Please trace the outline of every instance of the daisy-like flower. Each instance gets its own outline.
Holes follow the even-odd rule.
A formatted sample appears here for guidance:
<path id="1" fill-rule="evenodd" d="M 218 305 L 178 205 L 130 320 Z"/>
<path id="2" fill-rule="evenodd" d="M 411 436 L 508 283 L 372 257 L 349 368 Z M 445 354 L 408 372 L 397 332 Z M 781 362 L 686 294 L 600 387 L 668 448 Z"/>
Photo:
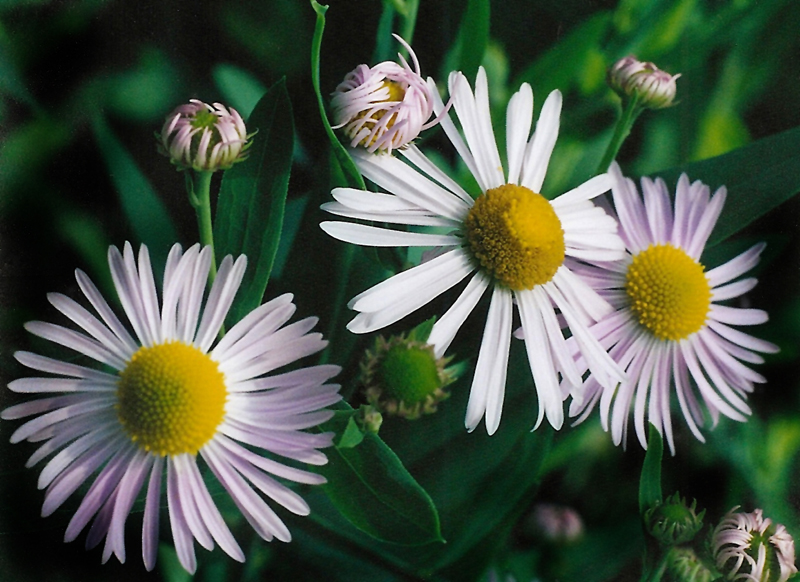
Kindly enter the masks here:
<path id="1" fill-rule="evenodd" d="M 250 144 L 244 121 L 236 110 L 217 103 L 210 105 L 192 98 L 189 103 L 180 106 L 167 116 L 159 137 L 159 151 L 170 158 L 172 162 L 180 168 L 211 172 L 228 169 L 236 163 L 245 159 Z"/>
<path id="2" fill-rule="evenodd" d="M 646 448 L 646 424 L 651 422 L 667 439 L 674 455 L 674 444 L 670 406 L 672 386 L 687 424 L 698 440 L 705 441 L 698 427 L 704 424 L 702 401 L 715 426 L 721 414 L 743 422 L 750 410 L 744 399 L 757 383 L 765 383 L 765 378 L 741 362 L 760 363 L 764 359 L 755 352 L 774 353 L 778 347 L 730 327 L 763 324 L 768 318 L 763 310 L 728 306 L 721 302 L 742 296 L 756 285 L 756 278 L 737 279 L 757 264 L 765 245 L 760 243 L 723 265 L 707 271 L 699 259 L 723 207 L 727 191 L 721 186 L 711 198 L 709 187 L 698 181 L 691 183 L 685 174 L 679 179 L 673 208 L 668 190 L 663 180 L 642 179 L 643 201 L 632 181 L 623 177 L 616 163 L 612 165 L 613 199 L 628 254 L 622 262 L 597 268 L 579 266 L 580 272 L 610 301 L 617 311 L 592 329 L 602 344 L 629 375 L 618 387 L 603 386 L 591 378 L 585 383 L 584 401 L 573 400 L 570 414 L 584 420 L 599 401 L 603 428 L 611 431 L 615 445 L 626 440 L 629 413 L 633 407 L 635 431 L 641 444 Z"/>
<path id="3" fill-rule="evenodd" d="M 735 512 L 739 507 L 734 507 L 722 520 L 713 532 L 711 547 L 717 568 L 727 580 L 758 582 L 772 581 L 785 582 L 796 573 L 794 542 L 792 537 L 783 525 L 773 523 L 771 519 L 763 517 L 762 509 L 757 509 L 751 513 Z"/>
<path id="4" fill-rule="evenodd" d="M 355 297 L 348 306 L 360 313 L 347 325 L 355 334 L 375 331 L 396 322 L 467 278 L 468 282 L 451 308 L 436 322 L 428 339 L 438 357 L 443 356 L 460 327 L 489 287 L 493 291 L 464 424 L 472 431 L 485 415 L 487 430 L 492 435 L 499 425 L 503 403 L 515 301 L 518 307 L 530 364 L 539 400 L 537 427 L 545 415 L 552 426 L 560 429 L 564 414 L 558 374 L 580 383 L 581 376 L 564 338 L 556 311 L 560 312 L 596 375 L 611 388 L 623 377 L 618 368 L 590 334 L 587 327 L 610 312 L 610 305 L 572 272 L 571 265 L 580 258 L 601 261 L 619 260 L 623 255 L 623 243 L 616 233 L 616 222 L 590 200 L 611 188 L 610 176 L 602 174 L 550 201 L 539 194 L 558 132 L 562 97 L 556 90 L 547 97 L 533 135 L 529 140 L 533 111 L 533 93 L 525 83 L 509 102 L 507 113 L 507 173 L 503 169 L 491 124 L 486 73 L 480 68 L 474 94 L 461 72 L 450 75 L 452 101 L 464 138 L 449 115 L 442 116 L 441 125 L 482 190 L 476 200 L 438 168 L 413 145 L 401 151 L 410 165 L 394 157 L 353 153 L 361 174 L 389 193 L 376 193 L 339 187 L 331 192 L 336 201 L 322 206 L 331 213 L 364 220 L 419 227 L 439 227 L 440 233 L 389 229 L 347 222 L 322 222 L 322 229 L 345 242 L 370 246 L 439 246 L 438 255 L 377 285 Z M 437 92 L 434 108 L 438 116 L 445 108 Z"/>
<path id="5" fill-rule="evenodd" d="M 353 148 L 361 146 L 370 152 L 380 151 L 390 153 L 394 149 L 404 147 L 417 137 L 421 131 L 436 125 L 437 119 L 427 123 L 433 112 L 433 94 L 436 90 L 428 85 L 420 73 L 420 66 L 414 51 L 401 37 L 393 36 L 407 49 L 414 65 L 413 69 L 402 55 L 398 55 L 401 64 L 390 61 L 380 63 L 372 67 L 362 64 L 348 74 L 332 94 L 331 105 L 335 128 L 342 128 Z"/>
<path id="6" fill-rule="evenodd" d="M 33 417 L 15 431 L 10 440 L 42 443 L 26 463 L 30 467 L 52 455 L 40 474 L 38 486 L 46 490 L 41 514 L 49 516 L 98 471 L 66 530 L 65 541 L 73 541 L 93 518 L 86 542 L 88 549 L 104 541 L 103 562 L 113 554 L 125 562 L 124 526 L 139 491 L 146 488 L 142 535 L 143 560 L 147 570 L 154 568 L 157 552 L 162 486 L 165 482 L 170 526 L 180 563 L 191 573 L 196 567 L 194 540 L 209 551 L 217 544 L 236 561 L 245 558 L 211 497 L 201 470 L 200 457 L 259 535 L 266 540 L 291 541 L 289 530 L 261 494 L 299 516 L 309 514 L 309 507 L 299 495 L 273 477 L 305 484 L 322 484 L 325 478 L 271 456 L 320 466 L 328 460 L 319 449 L 331 445 L 332 433 L 305 433 L 334 414 L 323 408 L 341 399 L 336 385 L 324 383 L 340 370 L 335 366 L 315 366 L 282 373 L 273 371 L 325 348 L 320 333 L 309 333 L 318 320 L 309 318 L 284 326 L 295 310 L 291 295 L 283 295 L 254 310 L 217 341 L 219 331 L 244 274 L 247 259 L 226 257 L 202 307 L 211 254 L 209 247 L 171 248 L 165 271 L 160 303 L 147 249 L 142 245 L 137 262 L 130 244 L 122 252 L 111 246 L 108 259 L 117 293 L 134 335 L 118 318 L 83 271 L 76 271 L 77 282 L 95 314 L 61 293 L 47 297 L 80 331 L 41 321 L 25 325 L 30 333 L 74 351 L 96 364 L 89 366 L 20 351 L 14 355 L 23 366 L 55 376 L 17 379 L 8 385 L 13 392 L 51 395 L 4 409 L 3 420 Z M 271 457 L 255 453 L 263 448 Z"/>

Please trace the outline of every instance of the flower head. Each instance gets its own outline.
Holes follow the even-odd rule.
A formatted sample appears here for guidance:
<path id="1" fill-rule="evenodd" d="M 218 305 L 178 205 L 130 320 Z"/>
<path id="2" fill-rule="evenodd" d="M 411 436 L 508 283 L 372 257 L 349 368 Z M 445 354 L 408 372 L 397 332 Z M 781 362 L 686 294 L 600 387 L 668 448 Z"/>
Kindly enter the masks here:
<path id="1" fill-rule="evenodd" d="M 415 54 L 409 45 L 398 36 L 393 35 L 407 49 L 414 65 L 413 70 L 402 55 L 398 55 L 401 64 L 389 61 L 380 63 L 372 67 L 362 64 L 348 74 L 332 94 L 331 108 L 336 129 L 342 128 L 352 147 L 363 147 L 370 152 L 388 152 L 406 146 L 416 138 L 422 130 L 432 127 L 437 121 L 426 123 L 432 115 L 434 86 L 429 86 L 420 74 L 420 66 Z"/>
<path id="2" fill-rule="evenodd" d="M 774 345 L 746 334 L 730 326 L 758 325 L 768 319 L 763 310 L 728 306 L 721 302 L 739 297 L 756 286 L 756 278 L 737 279 L 757 264 L 764 245 L 758 244 L 727 263 L 707 271 L 701 261 L 702 252 L 724 205 L 726 194 L 724 186 L 711 197 L 709 187 L 682 174 L 677 186 L 674 209 L 665 182 L 643 178 L 644 202 L 632 181 L 623 177 L 616 163 L 610 170 L 614 177 L 613 200 L 628 253 L 624 261 L 611 265 L 578 268 L 614 307 L 616 311 L 592 329 L 602 344 L 629 375 L 618 387 L 603 387 L 589 377 L 583 401 L 573 401 L 570 414 L 584 420 L 599 400 L 603 429 L 611 429 L 615 445 L 626 440 L 629 413 L 633 407 L 636 435 L 646 449 L 646 423 L 652 423 L 664 434 L 674 454 L 670 401 L 673 388 L 687 425 L 698 440 L 705 441 L 698 427 L 704 425 L 703 403 L 715 425 L 721 414 L 743 422 L 750 410 L 744 399 L 757 383 L 765 383 L 765 378 L 741 362 L 760 363 L 764 359 L 755 352 L 771 353 L 779 349 Z"/>
<path id="3" fill-rule="evenodd" d="M 607 386 L 614 386 L 623 375 L 588 331 L 588 326 L 610 312 L 610 305 L 573 273 L 572 266 L 580 260 L 613 261 L 623 257 L 623 243 L 616 233 L 616 222 L 590 200 L 611 188 L 611 178 L 605 173 L 549 201 L 540 194 L 558 130 L 562 96 L 557 90 L 546 99 L 532 137 L 533 93 L 526 83 L 512 98 L 507 109 L 507 170 L 501 162 L 491 123 L 486 73 L 480 68 L 474 93 L 461 72 L 452 74 L 449 82 L 453 106 L 461 125 L 464 136 L 446 114 L 440 124 L 482 189 L 476 200 L 413 145 L 400 151 L 409 164 L 398 158 L 354 152 L 354 161 L 363 175 L 389 193 L 378 193 L 343 188 L 332 190 L 336 201 L 323 205 L 324 210 L 341 216 L 405 226 L 397 230 L 347 222 L 322 222 L 321 227 L 332 236 L 350 243 L 370 246 L 439 247 L 427 260 L 357 295 L 348 305 L 359 313 L 347 326 L 355 334 L 375 331 L 396 322 L 462 282 L 468 280 L 452 307 L 434 324 L 428 340 L 438 358 L 443 356 L 459 329 L 487 290 L 491 288 L 491 299 L 464 424 L 473 431 L 485 415 L 489 434 L 498 429 L 503 403 L 515 303 L 519 309 L 529 360 L 539 398 L 538 425 L 546 415 L 551 425 L 559 429 L 563 421 L 563 400 L 569 396 L 558 387 L 559 373 L 581 384 L 580 372 L 569 350 L 556 313 L 558 308 L 590 365 Z M 446 107 L 436 93 L 435 112 L 442 115 Z"/>
<path id="4" fill-rule="evenodd" d="M 793 538 L 782 524 L 775 524 L 768 518 L 764 518 L 761 508 L 751 513 L 735 512 L 739 507 L 734 507 L 724 517 L 713 533 L 711 543 L 713 555 L 717 568 L 727 580 L 738 580 L 754 582 L 785 582 L 798 571 L 795 565 L 795 554 Z"/>
<path id="5" fill-rule="evenodd" d="M 690 546 L 675 546 L 669 552 L 666 570 L 668 580 L 680 581 L 703 582 L 711 582 L 717 578 Z"/>
<path id="6" fill-rule="evenodd" d="M 676 81 L 681 75 L 673 75 L 661 70 L 653 63 L 640 61 L 631 55 L 616 62 L 608 71 L 608 82 L 612 89 L 620 95 L 624 100 L 636 96 L 641 106 L 646 108 L 657 109 L 669 107 L 673 103 L 676 93 Z"/>
<path id="7" fill-rule="evenodd" d="M 245 558 L 212 499 L 201 471 L 200 458 L 262 538 L 291 541 L 289 530 L 261 494 L 297 515 L 308 515 L 309 507 L 299 495 L 273 477 L 304 484 L 323 484 L 325 478 L 270 457 L 319 465 L 328 460 L 318 449 L 332 445 L 332 433 L 316 434 L 302 432 L 330 418 L 333 413 L 323 408 L 340 400 L 338 386 L 324 383 L 340 370 L 335 366 L 318 366 L 277 373 L 284 366 L 325 348 L 320 333 L 309 333 L 317 318 L 309 318 L 284 326 L 295 311 L 291 295 L 283 295 L 255 309 L 217 341 L 218 334 L 245 272 L 246 259 L 226 257 L 202 308 L 205 285 L 211 258 L 210 248 L 173 246 L 168 258 L 160 304 L 146 246 L 141 246 L 137 262 L 130 244 L 122 252 L 110 247 L 109 263 L 117 293 L 134 334 L 120 321 L 88 277 L 78 269 L 75 279 L 95 313 L 62 294 L 50 294 L 48 300 L 80 330 L 42 322 L 29 322 L 25 329 L 37 336 L 70 349 L 95 365 L 62 361 L 29 352 L 16 352 L 15 357 L 24 366 L 53 376 L 17 379 L 8 385 L 13 392 L 52 395 L 13 406 L 1 412 L 4 420 L 32 417 L 14 432 L 10 441 L 43 442 L 26 463 L 29 467 L 52 455 L 39 476 L 39 488 L 46 488 L 42 515 L 50 515 L 94 473 L 98 472 L 68 526 L 64 540 L 72 542 L 94 517 L 86 547 L 94 547 L 105 539 L 103 562 L 113 554 L 125 562 L 124 526 L 138 493 L 146 487 L 142 540 L 143 564 L 152 570 L 157 555 L 162 481 L 166 481 L 169 521 L 180 563 L 191 573 L 197 568 L 193 540 L 209 550 L 217 544 L 238 562 Z M 270 458 L 256 452 L 262 448 Z"/>
<path id="8" fill-rule="evenodd" d="M 250 144 L 244 121 L 236 110 L 217 103 L 210 105 L 194 99 L 187 104 L 181 105 L 168 115 L 163 126 L 159 139 L 159 151 L 170 158 L 172 162 L 181 169 L 193 169 L 197 171 L 213 171 L 229 169 L 234 163 L 245 160 Z"/>

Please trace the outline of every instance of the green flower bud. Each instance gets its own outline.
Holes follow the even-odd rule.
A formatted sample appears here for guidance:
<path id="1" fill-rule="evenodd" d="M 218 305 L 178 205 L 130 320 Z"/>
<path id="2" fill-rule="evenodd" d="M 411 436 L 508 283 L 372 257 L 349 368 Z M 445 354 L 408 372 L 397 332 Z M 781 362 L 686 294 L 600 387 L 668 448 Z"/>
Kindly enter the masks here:
<path id="1" fill-rule="evenodd" d="M 646 510 L 643 517 L 647 531 L 662 544 L 669 546 L 678 545 L 692 540 L 700 530 L 703 524 L 702 519 L 706 511 L 696 514 L 696 500 L 688 508 L 686 502 L 677 492 L 662 502 L 658 502 Z"/>
<path id="2" fill-rule="evenodd" d="M 432 345 L 400 335 L 392 337 L 388 340 L 381 336 L 377 338 L 373 349 L 367 351 L 361 365 L 361 381 L 367 402 L 383 413 L 392 416 L 400 416 L 410 420 L 419 418 L 422 414 L 430 414 L 436 411 L 438 403 L 449 397 L 449 392 L 443 389 L 457 378 L 452 370 L 444 368 L 451 358 L 436 358 Z"/>
<path id="3" fill-rule="evenodd" d="M 694 550 L 690 547 L 674 547 L 669 554 L 666 571 L 667 579 L 673 582 L 712 582 L 717 577 L 703 562 L 696 554 Z"/>

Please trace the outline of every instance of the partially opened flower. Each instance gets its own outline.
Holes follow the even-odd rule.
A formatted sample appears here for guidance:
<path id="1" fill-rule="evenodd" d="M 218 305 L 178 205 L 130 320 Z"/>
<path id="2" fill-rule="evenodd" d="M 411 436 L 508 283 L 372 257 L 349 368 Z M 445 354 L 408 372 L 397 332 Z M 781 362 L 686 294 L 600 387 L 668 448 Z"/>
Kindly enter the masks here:
<path id="1" fill-rule="evenodd" d="M 384 151 L 390 154 L 393 149 L 404 147 L 416 138 L 422 130 L 432 127 L 438 120 L 428 122 L 433 112 L 433 95 L 435 88 L 428 85 L 420 73 L 420 66 L 415 54 L 409 45 L 398 36 L 393 35 L 407 49 L 414 65 L 413 70 L 402 55 L 398 55 L 400 64 L 388 60 L 372 67 L 362 64 L 348 74 L 333 93 L 331 105 L 335 128 L 342 128 L 352 147 L 364 147 L 368 152 Z"/>
<path id="2" fill-rule="evenodd" d="M 213 171 L 229 169 L 233 164 L 245 159 L 250 144 L 244 121 L 236 110 L 217 103 L 210 105 L 192 98 L 189 103 L 180 106 L 167 116 L 160 135 L 159 151 L 170 158 L 173 163 L 183 170 L 189 168 L 199 171 Z"/>
<path id="3" fill-rule="evenodd" d="M 721 414 L 742 422 L 750 411 L 745 399 L 756 383 L 766 382 L 763 376 L 742 363 L 761 363 L 764 359 L 755 352 L 774 353 L 778 347 L 730 327 L 756 325 L 768 320 L 763 310 L 728 306 L 722 302 L 740 297 L 755 287 L 756 278 L 738 279 L 757 264 L 765 245 L 759 244 L 726 263 L 707 271 L 701 261 L 702 252 L 724 205 L 727 190 L 722 186 L 711 198 L 709 187 L 697 181 L 692 184 L 684 173 L 678 182 L 673 209 L 665 182 L 642 179 L 643 201 L 632 181 L 623 177 L 616 163 L 610 171 L 614 177 L 613 198 L 623 238 L 629 251 L 624 261 L 599 268 L 582 266 L 578 268 L 617 310 L 593 328 L 601 343 L 629 375 L 618 387 L 603 386 L 592 378 L 586 382 L 583 402 L 574 399 L 569 414 L 585 419 L 599 401 L 603 429 L 611 431 L 615 445 L 626 440 L 629 414 L 633 411 L 635 431 L 642 446 L 646 448 L 646 426 L 649 421 L 665 435 L 674 454 L 674 444 L 670 406 L 673 390 L 689 428 L 700 441 L 705 441 L 698 427 L 704 424 L 704 407 L 715 425 Z"/>
<path id="4" fill-rule="evenodd" d="M 616 233 L 616 222 L 590 200 L 611 188 L 609 175 L 600 175 L 550 201 L 540 194 L 559 126 L 561 95 L 557 90 L 546 99 L 533 136 L 529 138 L 534 109 L 531 87 L 525 83 L 509 102 L 507 117 L 507 171 L 503 169 L 491 124 L 486 73 L 480 68 L 474 94 L 461 72 L 450 76 L 450 91 L 464 137 L 446 114 L 441 125 L 482 190 L 475 200 L 413 145 L 400 152 L 410 164 L 394 157 L 354 152 L 355 162 L 364 176 L 390 193 L 376 193 L 339 187 L 331 192 L 336 201 L 322 206 L 325 210 L 342 216 L 404 226 L 394 229 L 344 222 L 322 222 L 322 229 L 345 242 L 370 246 L 441 246 L 432 258 L 377 285 L 355 297 L 348 306 L 360 313 L 347 325 L 352 332 L 367 333 L 391 325 L 464 280 L 469 280 L 452 307 L 436 322 L 428 339 L 440 358 L 488 288 L 492 296 L 466 414 L 465 426 L 472 431 L 486 415 L 487 432 L 494 433 L 499 424 L 504 396 L 515 302 L 519 309 L 528 355 L 539 398 L 538 425 L 545 416 L 556 429 L 562 425 L 564 393 L 559 389 L 559 373 L 581 383 L 580 374 L 565 340 L 556 311 L 560 312 L 598 377 L 611 388 L 623 377 L 618 368 L 588 331 L 588 326 L 610 312 L 611 306 L 570 270 L 574 260 L 613 261 L 623 257 L 623 243 Z M 446 109 L 436 94 L 436 114 Z M 439 232 L 418 232 L 436 226 Z"/>
<path id="5" fill-rule="evenodd" d="M 145 567 L 152 570 L 157 556 L 162 485 L 165 480 L 169 522 L 180 563 L 191 573 L 197 568 L 193 540 L 209 550 L 216 544 L 237 561 L 244 561 L 244 555 L 218 510 L 202 475 L 200 457 L 256 531 L 265 540 L 291 541 L 290 531 L 263 496 L 293 513 L 306 516 L 310 508 L 297 493 L 273 477 L 304 484 L 322 484 L 325 478 L 294 465 L 298 463 L 323 464 L 328 460 L 318 449 L 331 445 L 332 433 L 305 433 L 334 414 L 323 408 L 339 400 L 338 385 L 324 383 L 338 372 L 337 366 L 318 366 L 277 373 L 284 366 L 325 348 L 320 333 L 311 333 L 316 317 L 285 325 L 295 311 L 291 295 L 283 295 L 255 309 L 218 340 L 220 329 L 245 272 L 246 258 L 225 258 L 203 308 L 203 299 L 210 262 L 210 248 L 191 247 L 185 253 L 176 244 L 169 253 L 160 302 L 146 246 L 141 246 L 137 263 L 130 244 L 122 252 L 110 247 L 109 262 L 116 290 L 134 335 L 117 317 L 87 276 L 78 269 L 76 279 L 95 314 L 62 294 L 49 294 L 49 301 L 81 330 L 43 322 L 29 322 L 25 328 L 35 335 L 68 348 L 94 363 L 88 366 L 21 351 L 14 355 L 24 366 L 54 376 L 22 378 L 8 384 L 14 392 L 49 395 L 4 409 L 3 420 L 33 417 L 15 431 L 10 440 L 42 443 L 26 463 L 29 467 L 51 456 L 40 475 L 39 488 L 46 488 L 42 513 L 49 516 L 97 472 L 66 530 L 65 541 L 72 541 L 93 520 L 85 543 L 92 548 L 104 540 L 103 562 L 113 554 L 125 562 L 124 526 L 138 493 L 146 488 L 141 545 Z"/>
<path id="6" fill-rule="evenodd" d="M 713 533 L 711 547 L 717 568 L 727 580 L 739 580 L 751 582 L 785 582 L 796 573 L 794 542 L 792 537 L 783 525 L 773 523 L 771 519 L 763 517 L 762 509 L 757 509 L 751 513 L 735 512 L 739 507 L 734 507 L 722 520 Z"/>

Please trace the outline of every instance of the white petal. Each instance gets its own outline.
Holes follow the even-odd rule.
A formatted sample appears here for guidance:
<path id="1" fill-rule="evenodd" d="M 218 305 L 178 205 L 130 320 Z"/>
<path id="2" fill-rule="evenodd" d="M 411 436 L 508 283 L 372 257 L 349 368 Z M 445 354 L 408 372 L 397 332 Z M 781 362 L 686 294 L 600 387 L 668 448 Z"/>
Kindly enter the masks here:
<path id="1" fill-rule="evenodd" d="M 337 239 L 353 244 L 377 247 L 420 246 L 426 247 L 441 246 L 456 246 L 464 243 L 463 237 L 452 235 L 445 235 L 425 233 L 407 232 L 370 226 L 356 223 L 324 221 L 319 225 L 325 232 Z"/>
<path id="2" fill-rule="evenodd" d="M 507 183 L 518 184 L 532 121 L 533 111 L 533 93 L 528 83 L 523 83 L 519 91 L 514 94 L 508 103 L 506 119 L 506 131 L 507 153 L 509 167 Z"/>
<path id="3" fill-rule="evenodd" d="M 489 435 L 493 435 L 499 425 L 504 397 L 510 344 L 513 307 L 512 295 L 510 291 L 500 286 L 495 286 L 493 292 L 471 389 L 465 421 L 466 428 L 471 432 L 476 427 L 485 413 L 487 431 Z"/>
<path id="4" fill-rule="evenodd" d="M 550 93 L 546 99 L 539 116 L 533 136 L 528 146 L 523 164 L 521 184 L 529 188 L 535 192 L 540 193 L 548 167 L 550 158 L 558 136 L 559 130 L 562 101 L 562 95 L 560 91 L 556 90 Z"/>
<path id="5" fill-rule="evenodd" d="M 591 200 L 600 195 L 611 190 L 613 183 L 611 176 L 607 172 L 593 177 L 577 187 L 557 197 L 551 202 L 554 208 L 559 208 L 578 203 L 578 202 Z"/>
<path id="6" fill-rule="evenodd" d="M 473 270 L 470 259 L 462 249 L 455 249 L 426 262 L 391 277 L 356 296 L 348 303 L 348 307 L 357 311 L 372 312 L 390 307 L 399 300 L 416 293 L 424 293 L 424 289 L 431 287 L 439 289 L 431 298 L 451 287 Z M 446 280 L 444 285 L 441 280 Z"/>
<path id="7" fill-rule="evenodd" d="M 491 282 L 490 278 L 478 270 L 458 298 L 448 310 L 434 325 L 428 339 L 428 343 L 434 346 L 436 357 L 443 357 L 456 334 L 466 319 L 473 310 Z"/>

